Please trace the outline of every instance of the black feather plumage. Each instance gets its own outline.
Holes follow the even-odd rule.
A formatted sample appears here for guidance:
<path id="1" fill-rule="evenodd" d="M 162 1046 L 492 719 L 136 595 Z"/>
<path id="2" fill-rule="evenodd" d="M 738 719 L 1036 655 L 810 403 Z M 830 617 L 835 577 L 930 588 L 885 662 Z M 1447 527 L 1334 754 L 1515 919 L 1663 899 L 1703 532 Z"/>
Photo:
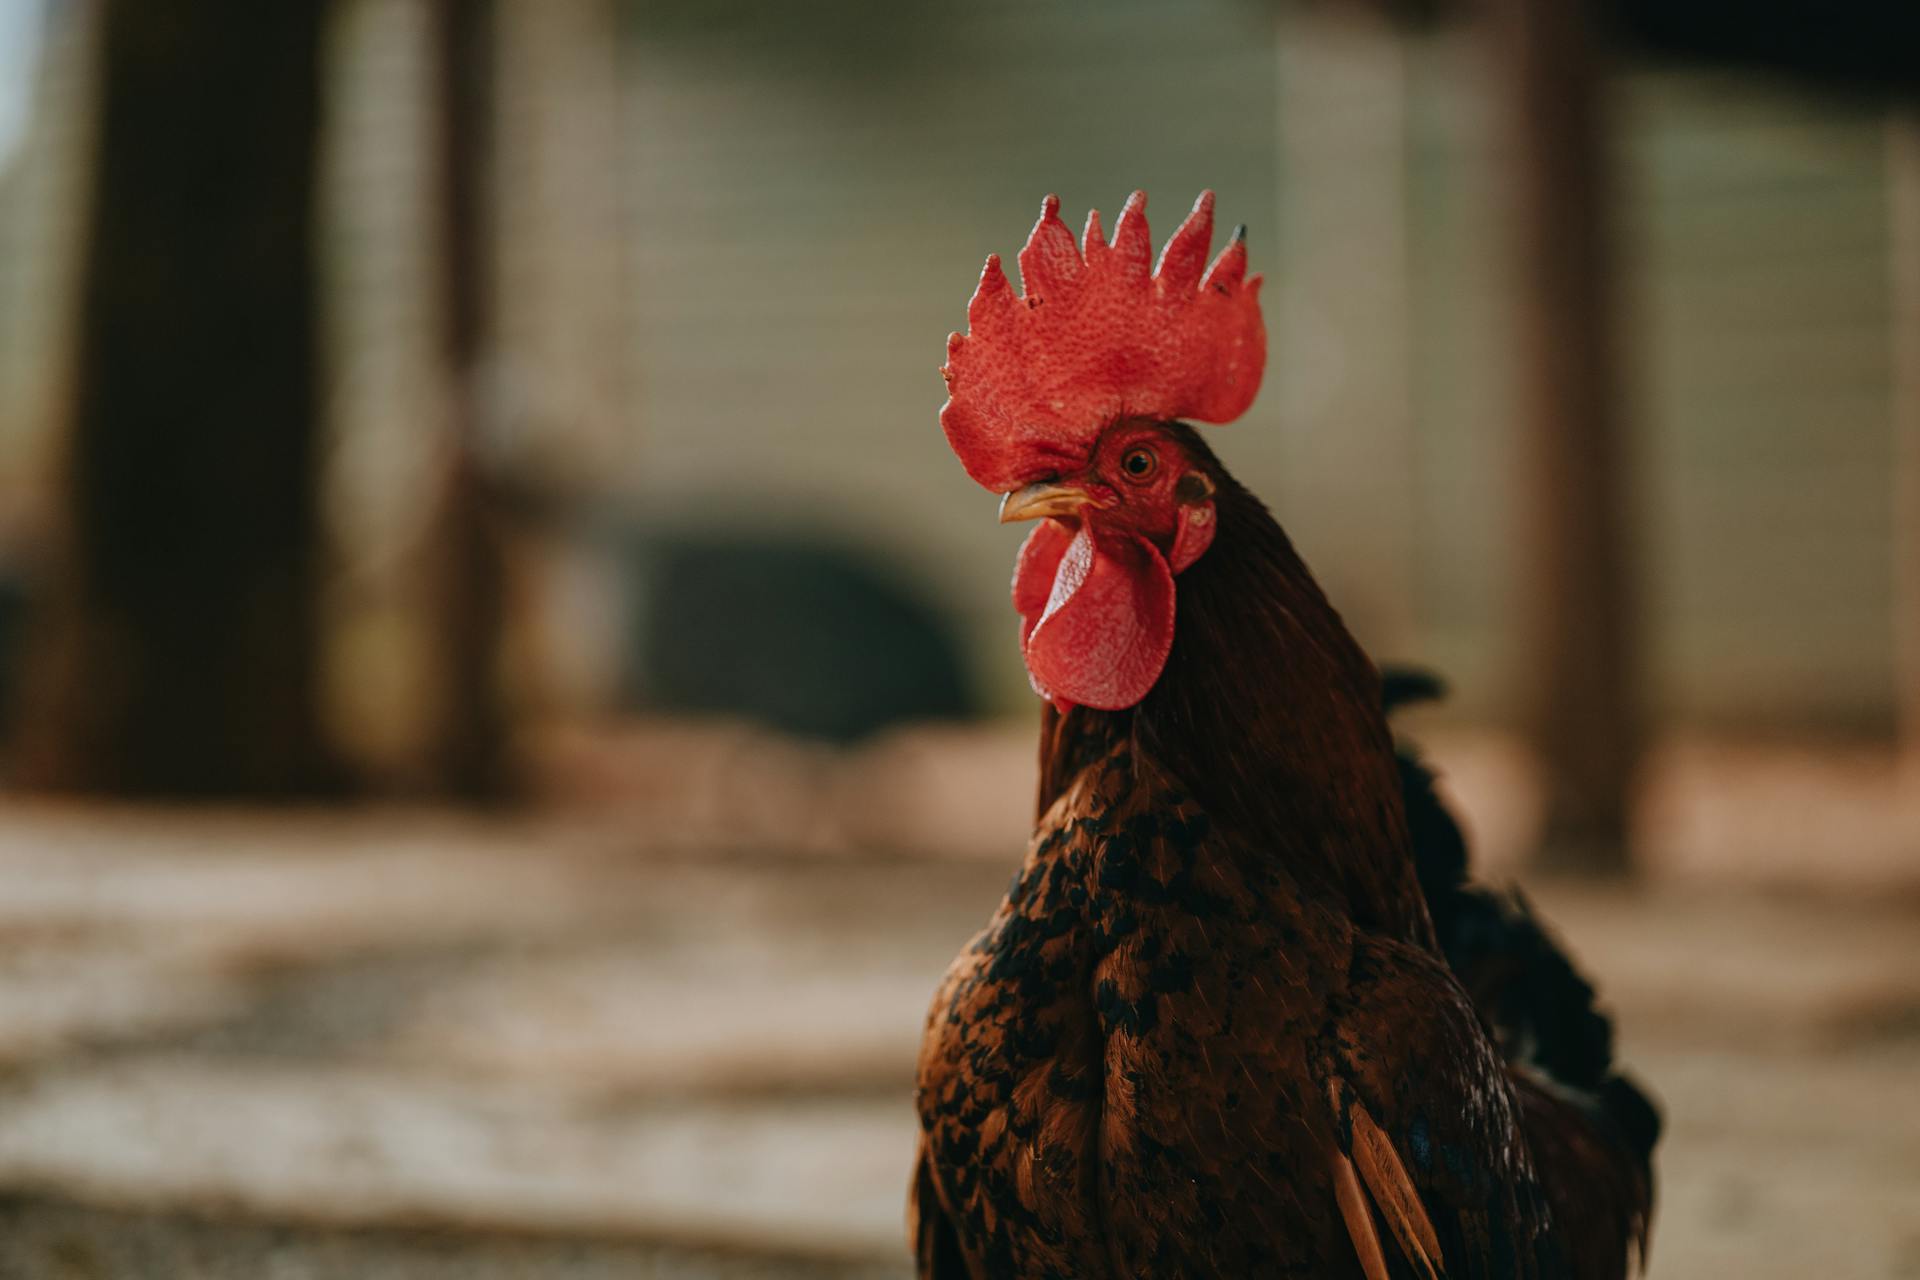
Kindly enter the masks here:
<path id="1" fill-rule="evenodd" d="M 1539 1072 L 1557 1085 L 1587 1094 L 1643 1161 L 1651 1152 L 1662 1128 L 1659 1110 L 1638 1086 L 1615 1070 L 1613 1021 L 1598 1005 L 1595 990 L 1518 889 L 1501 891 L 1470 881 L 1465 833 L 1438 793 L 1436 776 L 1414 745 L 1402 738 L 1395 745 L 1416 871 L 1443 954 L 1513 1064 Z M 1382 671 L 1382 700 L 1388 712 L 1445 697 L 1445 684 L 1437 675 L 1418 668 L 1390 667 Z"/>

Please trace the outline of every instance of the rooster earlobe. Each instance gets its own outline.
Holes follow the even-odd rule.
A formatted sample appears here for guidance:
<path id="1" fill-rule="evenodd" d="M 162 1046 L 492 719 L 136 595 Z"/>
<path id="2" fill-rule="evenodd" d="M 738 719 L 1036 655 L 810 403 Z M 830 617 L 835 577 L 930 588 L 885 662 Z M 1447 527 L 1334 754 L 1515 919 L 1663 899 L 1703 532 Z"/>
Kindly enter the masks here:
<path id="1" fill-rule="evenodd" d="M 1019 550 L 1012 587 L 1013 604 L 1022 621 L 1020 638 L 1023 648 L 1047 609 L 1061 561 L 1075 537 L 1075 530 L 1054 519 L 1042 519 L 1035 524 Z"/>
<path id="2" fill-rule="evenodd" d="M 1212 498 L 1216 487 L 1203 473 L 1196 471 L 1183 476 L 1175 490 L 1177 523 L 1174 540 L 1169 557 L 1170 570 L 1176 575 L 1183 572 L 1199 559 L 1212 543 L 1217 522 L 1217 516 Z"/>

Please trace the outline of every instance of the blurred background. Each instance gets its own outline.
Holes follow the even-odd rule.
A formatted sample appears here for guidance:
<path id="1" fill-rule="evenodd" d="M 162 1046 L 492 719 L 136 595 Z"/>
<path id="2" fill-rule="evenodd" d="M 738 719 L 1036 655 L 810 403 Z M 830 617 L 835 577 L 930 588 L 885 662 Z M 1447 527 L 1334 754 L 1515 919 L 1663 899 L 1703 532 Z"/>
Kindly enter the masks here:
<path id="1" fill-rule="evenodd" d="M 1621 1053 L 1667 1106 L 1652 1275 L 1920 1277 L 1920 413 L 1920 10 L 1898 5 L 1698 0 L 1026 0 L 932 7 L 855 0 L 0 0 L 0 968 L 0 1277 L 900 1276 L 919 1021 L 940 970 L 996 903 L 1031 822 L 1035 713 L 1006 590 L 1016 543 L 940 438 L 938 364 L 987 252 L 1013 253 L 1048 191 L 1077 219 L 1145 187 L 1159 239 L 1208 186 L 1268 277 L 1269 377 L 1254 411 L 1208 438 L 1276 512 L 1371 653 L 1443 672 L 1452 696 L 1401 725 L 1443 771 L 1489 877 L 1524 882 L 1619 1013 Z"/>

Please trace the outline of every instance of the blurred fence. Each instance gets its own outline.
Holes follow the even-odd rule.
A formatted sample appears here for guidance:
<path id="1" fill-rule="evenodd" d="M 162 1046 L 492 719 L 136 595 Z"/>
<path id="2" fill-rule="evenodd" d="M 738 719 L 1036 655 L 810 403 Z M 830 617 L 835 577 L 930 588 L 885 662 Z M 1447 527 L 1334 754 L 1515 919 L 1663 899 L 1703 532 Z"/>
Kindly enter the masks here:
<path id="1" fill-rule="evenodd" d="M 479 374 L 483 462 L 504 485 L 561 511 L 624 502 L 670 533 L 825 536 L 915 587 L 956 625 L 967 665 L 993 708 L 1025 700 L 1002 594 L 1014 537 L 998 531 L 933 430 L 940 337 L 956 324 L 983 254 L 1013 250 L 1042 193 L 1112 212 L 1131 186 L 1149 188 L 1163 229 L 1202 185 L 1218 189 L 1223 217 L 1252 224 L 1256 261 L 1272 278 L 1273 378 L 1252 415 L 1215 437 L 1231 466 L 1271 501 L 1365 642 L 1386 658 L 1423 660 L 1450 672 L 1462 716 L 1510 718 L 1529 659 L 1517 637 L 1523 522 L 1512 391 L 1515 342 L 1503 144 L 1485 50 L 1470 27 L 1409 32 L 1366 20 L 1227 0 L 979 5 L 935 12 L 846 0 L 822 6 L 500 2 L 489 226 L 496 318 Z M 1612 72 L 1633 559 L 1644 605 L 1649 709 L 1665 723 L 1885 733 L 1899 704 L 1895 477 L 1913 469 L 1896 436 L 1894 116 L 1886 106 L 1773 81 L 1627 61 Z M 430 11 L 406 0 L 340 0 L 330 14 L 322 228 L 331 584 L 325 670 L 331 716 L 366 760 L 399 760 L 421 733 L 418 689 L 436 659 L 419 607 L 429 485 L 448 393 L 435 357 Z M 60 417 L 90 94 L 89 5 L 45 4 L 29 123 L 0 170 L 0 477 L 9 565 L 28 564 L 48 521 L 49 426 Z M 634 592 L 635 565 L 604 547 L 530 534 L 517 555 L 509 679 L 518 705 L 604 709 L 633 687 L 631 619 L 596 602 Z"/>

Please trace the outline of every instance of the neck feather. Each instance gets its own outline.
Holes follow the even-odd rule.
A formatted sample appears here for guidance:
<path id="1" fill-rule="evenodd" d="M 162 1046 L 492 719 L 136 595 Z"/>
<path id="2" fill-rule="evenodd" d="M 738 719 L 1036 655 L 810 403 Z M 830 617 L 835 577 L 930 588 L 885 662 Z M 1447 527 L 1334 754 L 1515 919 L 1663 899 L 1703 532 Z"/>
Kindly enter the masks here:
<path id="1" fill-rule="evenodd" d="M 1137 707 L 1113 713 L 1077 708 L 1064 718 L 1049 708 L 1043 720 L 1040 801 L 1042 811 L 1092 755 L 1121 734 L 1181 781 L 1241 846 L 1281 859 L 1303 890 L 1337 897 L 1357 923 L 1414 941 L 1430 941 L 1431 931 L 1413 871 L 1390 735 L 1381 708 L 1378 675 L 1265 507 L 1220 467 L 1196 434 L 1179 427 L 1189 450 L 1209 466 L 1217 486 L 1218 533 L 1210 550 L 1177 579 L 1176 635 L 1159 681 Z"/>

